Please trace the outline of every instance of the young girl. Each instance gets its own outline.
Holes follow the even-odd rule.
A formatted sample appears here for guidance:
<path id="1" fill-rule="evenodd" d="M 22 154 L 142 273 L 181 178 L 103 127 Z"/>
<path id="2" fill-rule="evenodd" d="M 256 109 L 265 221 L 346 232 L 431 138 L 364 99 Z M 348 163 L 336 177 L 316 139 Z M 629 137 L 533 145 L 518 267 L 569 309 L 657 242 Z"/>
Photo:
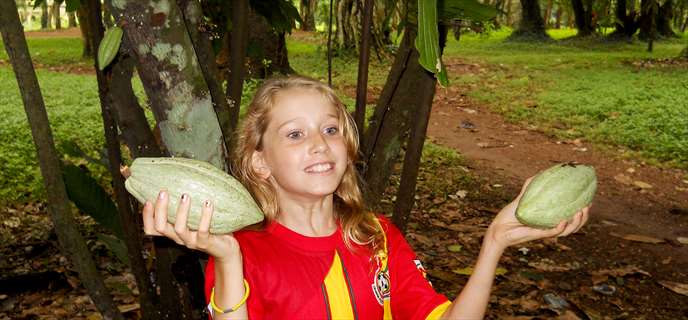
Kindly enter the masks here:
<path id="1" fill-rule="evenodd" d="M 588 207 L 576 214 L 574 218 L 550 230 L 539 230 L 522 226 L 514 216 L 519 197 L 500 211 L 487 230 L 474 271 L 465 287 L 453 302 L 435 292 L 424 276 L 420 262 L 397 228 L 388 219 L 365 210 L 354 164 L 358 153 L 357 130 L 344 106 L 329 87 L 314 80 L 302 77 L 269 79 L 257 92 L 240 129 L 232 167 L 233 174 L 248 188 L 265 213 L 266 221 L 262 226 L 228 235 L 213 235 L 208 233 L 214 205 L 209 201 L 182 196 L 174 226 L 167 222 L 167 193 L 163 190 L 155 204 L 147 202 L 143 210 L 145 234 L 166 236 L 185 246 L 205 252 L 211 256 L 206 269 L 206 289 L 210 312 L 214 319 L 412 319 L 480 319 L 485 312 L 498 261 L 507 246 L 547 237 L 564 236 L 577 231 L 588 220 Z M 204 201 L 199 231 L 190 231 L 186 225 L 190 201 Z"/>

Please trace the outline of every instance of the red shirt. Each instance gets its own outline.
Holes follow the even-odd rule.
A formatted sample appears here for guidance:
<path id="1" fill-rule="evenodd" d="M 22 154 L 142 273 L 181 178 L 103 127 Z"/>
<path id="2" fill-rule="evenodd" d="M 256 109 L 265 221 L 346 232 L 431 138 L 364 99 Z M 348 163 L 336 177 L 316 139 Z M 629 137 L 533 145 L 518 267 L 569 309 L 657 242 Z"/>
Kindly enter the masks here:
<path id="1" fill-rule="evenodd" d="M 449 305 L 449 301 L 443 295 L 436 293 L 424 276 L 424 271 L 414 253 L 397 228 L 388 219 L 380 218 L 387 239 L 388 255 L 388 273 L 381 272 L 378 259 L 371 259 L 370 249 L 355 245 L 355 250 L 348 250 L 343 241 L 341 228 L 331 235 L 324 237 L 307 237 L 290 230 L 277 222 L 271 222 L 263 231 L 241 231 L 235 233 L 243 254 L 244 276 L 251 289 L 247 303 L 249 319 L 328 319 L 345 318 L 383 320 L 383 301 L 386 297 L 391 303 L 391 314 L 396 319 L 422 319 L 438 317 Z M 210 291 L 214 284 L 214 261 L 211 257 L 206 268 L 206 300 L 209 300 Z"/>

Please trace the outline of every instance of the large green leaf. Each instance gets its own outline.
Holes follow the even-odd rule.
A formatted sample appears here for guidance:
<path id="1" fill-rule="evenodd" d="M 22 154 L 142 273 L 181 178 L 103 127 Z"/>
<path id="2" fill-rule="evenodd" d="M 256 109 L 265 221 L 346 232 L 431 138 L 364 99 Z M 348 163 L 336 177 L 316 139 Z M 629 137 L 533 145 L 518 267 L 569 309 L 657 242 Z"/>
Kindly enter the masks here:
<path id="1" fill-rule="evenodd" d="M 120 239 L 108 235 L 102 234 L 97 234 L 98 240 L 104 243 L 114 254 L 120 261 L 129 266 L 129 261 L 128 252 L 125 243 Z"/>
<path id="2" fill-rule="evenodd" d="M 298 11 L 291 1 L 285 0 L 273 0 L 269 1 L 261 0 L 251 0 L 250 3 L 251 7 L 258 13 L 266 18 L 269 24 L 278 32 L 285 32 L 290 33 L 295 26 L 295 22 L 303 23 Z"/>
<path id="3" fill-rule="evenodd" d="M 415 40 L 415 45 L 420 54 L 419 62 L 422 67 L 434 74 L 442 86 L 446 86 L 448 82 L 446 71 L 441 60 L 441 54 L 439 46 L 439 38 L 437 14 L 437 0 L 418 0 L 418 34 Z"/>
<path id="4" fill-rule="evenodd" d="M 83 212 L 93 217 L 95 221 L 121 239 L 124 239 L 124 234 L 117 208 L 110 196 L 98 183 L 98 182 L 82 169 L 72 164 L 64 164 L 62 170 L 65 183 L 69 199 Z"/>
<path id="5" fill-rule="evenodd" d="M 494 7 L 480 3 L 476 0 L 439 0 L 438 5 L 440 20 L 444 22 L 449 22 L 456 19 L 468 20 L 476 22 L 486 21 L 494 18 L 498 14 L 498 10 Z"/>
<path id="6" fill-rule="evenodd" d="M 81 1 L 79 0 L 66 0 L 66 11 L 69 12 L 73 12 L 79 9 L 81 5 Z"/>

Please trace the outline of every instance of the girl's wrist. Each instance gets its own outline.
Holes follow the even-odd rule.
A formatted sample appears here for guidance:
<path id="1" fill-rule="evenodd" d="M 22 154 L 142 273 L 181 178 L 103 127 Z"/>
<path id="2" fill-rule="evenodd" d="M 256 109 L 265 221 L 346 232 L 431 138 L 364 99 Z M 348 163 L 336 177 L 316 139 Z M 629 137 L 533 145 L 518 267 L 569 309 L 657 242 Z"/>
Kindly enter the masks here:
<path id="1" fill-rule="evenodd" d="M 501 256 L 505 250 L 509 246 L 501 241 L 499 241 L 499 236 L 491 225 L 487 230 L 484 237 L 482 245 L 483 251 L 489 254 L 494 255 Z"/>

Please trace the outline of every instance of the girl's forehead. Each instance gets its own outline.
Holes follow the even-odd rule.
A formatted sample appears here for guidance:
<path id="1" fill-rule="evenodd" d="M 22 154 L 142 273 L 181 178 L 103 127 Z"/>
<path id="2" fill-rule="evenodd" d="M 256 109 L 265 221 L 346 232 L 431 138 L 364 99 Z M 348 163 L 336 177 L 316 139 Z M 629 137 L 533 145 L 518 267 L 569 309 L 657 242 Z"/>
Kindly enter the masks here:
<path id="1" fill-rule="evenodd" d="M 273 108 L 270 112 L 273 117 L 286 116 L 297 114 L 331 114 L 337 117 L 337 110 L 333 103 L 325 94 L 314 89 L 302 88 L 291 88 L 277 93 L 274 98 Z"/>

